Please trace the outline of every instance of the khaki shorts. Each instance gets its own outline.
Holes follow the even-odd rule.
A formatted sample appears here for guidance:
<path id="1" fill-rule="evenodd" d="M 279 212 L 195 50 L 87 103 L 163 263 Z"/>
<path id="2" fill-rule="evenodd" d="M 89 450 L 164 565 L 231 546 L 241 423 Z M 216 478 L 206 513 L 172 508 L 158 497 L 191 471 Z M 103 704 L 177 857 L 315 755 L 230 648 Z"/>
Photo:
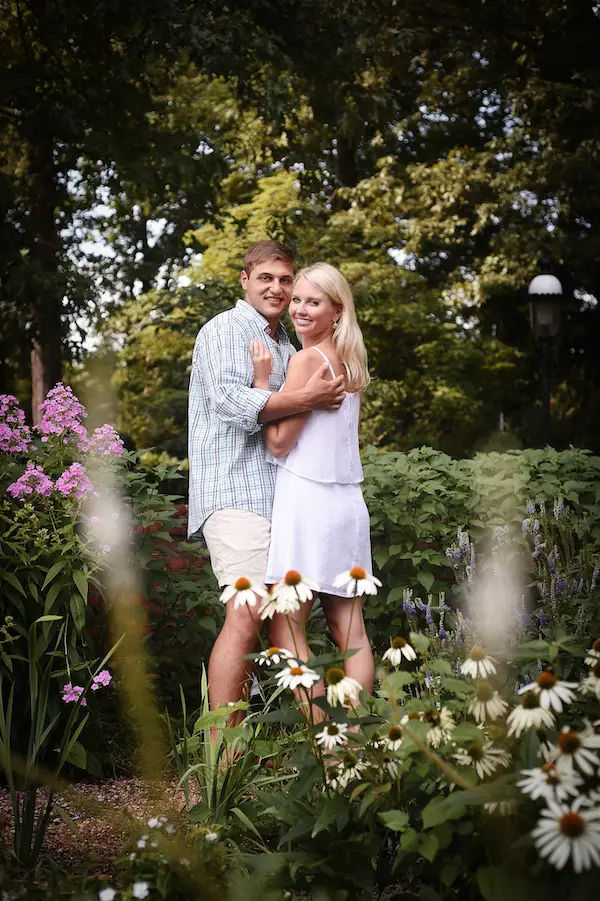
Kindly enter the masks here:
<path id="1" fill-rule="evenodd" d="M 264 586 L 266 576 L 271 527 L 270 521 L 252 512 L 239 509 L 224 509 L 216 511 L 210 515 L 203 525 L 202 530 L 210 556 L 211 566 L 220 586 L 231 585 L 242 577 Z"/>

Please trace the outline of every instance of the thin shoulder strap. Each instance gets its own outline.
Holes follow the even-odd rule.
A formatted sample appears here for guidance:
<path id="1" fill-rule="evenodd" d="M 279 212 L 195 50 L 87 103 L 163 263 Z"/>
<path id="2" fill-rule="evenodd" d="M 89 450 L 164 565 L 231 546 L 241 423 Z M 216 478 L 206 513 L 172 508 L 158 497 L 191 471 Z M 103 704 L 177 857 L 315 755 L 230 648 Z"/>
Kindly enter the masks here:
<path id="1" fill-rule="evenodd" d="M 315 346 L 314 346 L 313 350 L 314 349 L 318 351 L 327 363 L 329 365 L 329 369 L 334 379 L 336 378 L 335 373 L 331 364 L 328 358 L 324 352 L 319 348 Z"/>

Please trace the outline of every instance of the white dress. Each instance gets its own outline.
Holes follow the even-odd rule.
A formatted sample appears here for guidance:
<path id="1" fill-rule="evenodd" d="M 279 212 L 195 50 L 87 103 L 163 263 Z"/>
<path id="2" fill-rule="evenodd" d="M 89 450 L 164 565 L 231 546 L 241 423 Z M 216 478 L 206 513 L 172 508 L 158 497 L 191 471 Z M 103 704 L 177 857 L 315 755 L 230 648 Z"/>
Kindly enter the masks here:
<path id="1" fill-rule="evenodd" d="M 267 585 L 283 579 L 287 571 L 295 570 L 315 582 L 323 594 L 344 595 L 345 590 L 333 586 L 334 577 L 357 565 L 372 573 L 369 516 L 360 486 L 363 476 L 358 443 L 358 427 L 360 407 L 360 393 L 346 394 L 340 408 L 335 411 L 311 411 L 296 444 L 286 456 L 269 459 L 278 465 L 272 520 L 271 536 L 266 579 Z M 329 365 L 333 378 L 335 374 L 327 356 L 316 347 Z"/>

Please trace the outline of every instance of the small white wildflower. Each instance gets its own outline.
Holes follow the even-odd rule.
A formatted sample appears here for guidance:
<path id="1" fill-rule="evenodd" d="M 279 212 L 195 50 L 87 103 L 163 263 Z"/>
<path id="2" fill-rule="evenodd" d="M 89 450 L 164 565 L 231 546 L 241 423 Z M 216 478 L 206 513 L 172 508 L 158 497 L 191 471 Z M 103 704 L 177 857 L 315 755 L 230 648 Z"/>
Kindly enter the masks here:
<path id="1" fill-rule="evenodd" d="M 348 740 L 347 735 L 348 726 L 343 723 L 336 723 L 332 722 L 325 725 L 325 727 L 315 736 L 317 744 L 323 746 L 326 750 L 330 751 L 336 748 L 336 746 L 342 746 L 346 744 Z"/>
<path id="2" fill-rule="evenodd" d="M 161 824 L 160 823 L 159 819 L 156 817 L 151 817 L 147 822 L 147 824 L 150 829 L 159 828 Z"/>
<path id="3" fill-rule="evenodd" d="M 212 831 L 210 831 L 206 833 L 204 837 L 206 841 L 212 842 L 217 841 L 219 837 L 217 832 Z"/>
<path id="4" fill-rule="evenodd" d="M 147 882 L 142 881 L 133 883 L 132 890 L 132 897 L 136 899 L 145 899 L 149 894 L 149 887 Z"/>
<path id="5" fill-rule="evenodd" d="M 99 891 L 98 895 L 99 901 L 114 901 L 116 894 L 116 890 L 111 887 L 107 887 Z"/>
<path id="6" fill-rule="evenodd" d="M 382 586 L 381 581 L 366 572 L 364 568 L 357 566 L 340 574 L 334 578 L 333 583 L 334 587 L 346 587 L 346 594 L 349 596 L 361 596 L 364 594 L 373 595 L 377 595 L 377 588 Z"/>
<path id="7" fill-rule="evenodd" d="M 393 666 L 400 666 L 403 656 L 407 661 L 412 661 L 416 659 L 417 655 L 413 647 L 401 636 L 396 636 L 391 642 L 391 647 L 383 654 L 383 660 L 389 660 Z"/>
<path id="8" fill-rule="evenodd" d="M 485 678 L 496 673 L 496 668 L 495 664 L 497 661 L 486 653 L 485 649 L 479 646 L 473 646 L 469 655 L 460 667 L 462 675 L 467 675 L 473 678 Z"/>

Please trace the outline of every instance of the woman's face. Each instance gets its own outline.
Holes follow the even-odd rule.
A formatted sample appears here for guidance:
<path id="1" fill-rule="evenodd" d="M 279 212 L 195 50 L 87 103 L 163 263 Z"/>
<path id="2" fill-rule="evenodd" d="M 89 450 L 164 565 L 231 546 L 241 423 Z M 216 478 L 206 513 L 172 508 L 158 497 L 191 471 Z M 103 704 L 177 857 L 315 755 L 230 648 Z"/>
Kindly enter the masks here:
<path id="1" fill-rule="evenodd" d="M 316 343 L 329 335 L 333 332 L 333 324 L 340 316 L 340 309 L 332 303 L 328 296 L 318 289 L 305 277 L 301 276 L 297 281 L 292 290 L 292 297 L 289 309 L 290 315 L 297 333 L 304 338 L 311 337 Z"/>

